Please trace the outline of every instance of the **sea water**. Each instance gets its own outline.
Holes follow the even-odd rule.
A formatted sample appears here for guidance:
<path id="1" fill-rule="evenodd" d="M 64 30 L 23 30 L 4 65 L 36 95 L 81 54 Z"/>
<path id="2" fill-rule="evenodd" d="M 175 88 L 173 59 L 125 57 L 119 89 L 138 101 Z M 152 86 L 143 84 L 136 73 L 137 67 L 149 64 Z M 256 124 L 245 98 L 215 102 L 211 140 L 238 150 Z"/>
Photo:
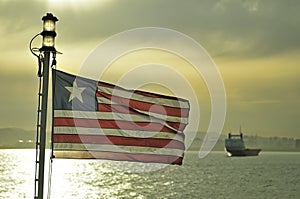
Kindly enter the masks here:
<path id="1" fill-rule="evenodd" d="M 300 198 L 300 153 L 276 152 L 261 152 L 259 156 L 255 157 L 226 157 L 224 152 L 213 152 L 203 159 L 198 159 L 198 152 L 188 152 L 185 156 L 183 166 L 177 166 L 171 165 L 164 167 L 157 167 L 156 164 L 146 164 L 122 162 L 117 162 L 101 160 L 80 160 L 54 159 L 52 165 L 52 175 L 48 174 L 49 166 L 47 160 L 47 169 L 46 176 L 51 176 L 51 185 L 49 191 L 47 181 L 45 187 L 45 194 L 54 199 L 69 198 L 79 199 L 110 198 L 180 198 L 209 198 Z M 34 198 L 34 194 L 35 150 L 0 150 L 0 199 Z"/>

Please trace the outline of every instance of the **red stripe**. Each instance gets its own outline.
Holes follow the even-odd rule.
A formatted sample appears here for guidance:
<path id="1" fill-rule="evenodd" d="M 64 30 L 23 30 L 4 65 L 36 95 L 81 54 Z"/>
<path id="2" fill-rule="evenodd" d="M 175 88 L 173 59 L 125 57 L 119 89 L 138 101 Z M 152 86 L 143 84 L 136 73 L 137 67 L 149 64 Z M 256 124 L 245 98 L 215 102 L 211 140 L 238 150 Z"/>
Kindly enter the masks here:
<path id="1" fill-rule="evenodd" d="M 162 124 L 151 122 L 132 122 L 128 121 L 108 120 L 87 119 L 77 118 L 65 118 L 55 117 L 53 122 L 54 126 L 70 126 L 79 127 L 100 128 L 116 129 L 129 130 L 134 130 L 147 131 L 164 132 L 168 132 L 176 134 L 177 132 L 174 130 L 162 125 Z"/>
<path id="2" fill-rule="evenodd" d="M 140 101 L 132 99 L 123 98 L 123 97 L 114 96 L 101 92 L 98 91 L 96 94 L 97 97 L 104 97 L 111 100 L 112 101 L 122 105 L 125 106 L 136 109 L 144 111 L 148 111 L 156 113 L 161 114 L 172 116 L 181 117 L 188 117 L 189 109 L 187 108 L 179 108 L 160 105 L 159 105 L 152 103 Z"/>
<path id="3" fill-rule="evenodd" d="M 162 155 L 144 154 L 126 153 L 114 152 L 86 151 L 54 151 L 54 154 L 55 158 L 70 158 L 75 159 L 73 158 L 86 159 L 102 159 L 120 161 L 140 162 L 149 163 L 158 163 L 171 164 L 175 164 L 182 165 L 182 161 L 183 159 L 184 158 L 170 155 Z"/>
<path id="4" fill-rule="evenodd" d="M 54 143 L 75 143 L 96 144 L 110 144 L 114 145 L 131 146 L 153 147 L 162 148 L 171 148 L 185 150 L 185 147 L 183 143 L 179 141 L 175 140 L 166 139 L 146 138 L 133 138 L 129 137 L 113 136 L 92 135 L 64 134 L 54 134 Z"/>
<path id="5" fill-rule="evenodd" d="M 163 98 L 173 100 L 179 101 L 187 103 L 189 103 L 189 101 L 185 99 L 181 98 L 178 98 L 174 96 L 162 95 L 162 94 L 147 92 L 148 91 L 132 90 L 123 88 L 116 85 L 111 84 L 104 82 L 98 82 L 98 86 L 114 89 L 115 89 L 131 93 L 133 93 L 148 97 L 155 98 Z"/>
<path id="6" fill-rule="evenodd" d="M 134 110 L 129 109 L 121 105 L 116 105 L 102 104 L 98 104 L 98 111 L 101 112 L 110 112 L 114 113 L 131 114 L 140 114 L 138 115 L 142 114 Z M 166 121 L 167 124 L 180 131 L 183 131 L 187 124 L 182 123 L 178 122 L 176 122 Z"/>
<path id="7" fill-rule="evenodd" d="M 98 111 L 101 112 L 115 112 L 127 114 L 142 114 L 138 112 L 133 109 L 132 109 L 128 107 L 122 106 L 124 105 L 108 104 L 98 104 Z"/>

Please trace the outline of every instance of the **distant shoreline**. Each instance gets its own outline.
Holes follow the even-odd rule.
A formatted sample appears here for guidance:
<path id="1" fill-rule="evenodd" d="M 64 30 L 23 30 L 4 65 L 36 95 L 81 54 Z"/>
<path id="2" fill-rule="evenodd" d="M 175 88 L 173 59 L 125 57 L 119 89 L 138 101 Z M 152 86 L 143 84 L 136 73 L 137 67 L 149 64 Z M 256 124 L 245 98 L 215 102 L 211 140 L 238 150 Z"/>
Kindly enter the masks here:
<path id="1" fill-rule="evenodd" d="M 300 152 L 300 139 L 296 138 L 278 137 L 267 137 L 248 135 L 244 134 L 244 140 L 247 148 L 261 148 L 264 153 L 264 151 L 277 152 Z M 17 128 L 0 128 L 0 149 L 35 149 L 36 135 L 36 131 L 28 131 L 23 129 Z M 187 136 L 186 140 L 188 151 L 199 151 L 205 139 L 204 139 L 206 134 L 202 132 L 197 132 L 196 137 L 191 141 Z M 227 135 L 221 134 L 218 139 L 213 148 L 213 151 L 224 151 L 224 146 Z M 50 132 L 47 135 L 47 144 L 46 148 L 50 149 Z M 192 132 L 185 132 L 186 135 L 193 134 Z"/>
<path id="2" fill-rule="evenodd" d="M 267 150 L 262 149 L 262 153 L 265 152 L 297 152 L 295 153 L 300 152 L 300 150 L 298 149 L 293 150 L 277 149 L 265 149 Z M 9 150 L 9 149 L 13 150 L 18 149 L 20 150 L 25 149 L 30 149 L 35 150 L 35 147 L 0 147 L 0 150 Z M 191 153 L 199 152 L 199 150 L 198 150 L 192 149 L 194 150 L 187 150 L 187 152 L 193 152 Z M 226 153 L 224 152 L 226 151 L 222 150 L 216 149 L 218 150 L 213 150 L 210 152 L 222 152 Z M 46 150 L 50 150 L 50 148 L 46 148 Z"/>

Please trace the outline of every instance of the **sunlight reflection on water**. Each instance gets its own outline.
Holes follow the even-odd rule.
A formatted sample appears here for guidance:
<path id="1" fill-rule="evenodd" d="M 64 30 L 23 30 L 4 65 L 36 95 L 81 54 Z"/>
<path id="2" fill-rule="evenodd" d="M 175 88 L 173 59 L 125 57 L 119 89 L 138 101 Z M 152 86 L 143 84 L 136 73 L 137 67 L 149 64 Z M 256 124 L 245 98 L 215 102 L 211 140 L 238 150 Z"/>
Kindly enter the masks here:
<path id="1" fill-rule="evenodd" d="M 229 158 L 222 153 L 218 153 L 214 152 L 203 159 L 198 159 L 197 152 L 194 153 L 187 153 L 183 166 L 168 166 L 160 170 L 153 172 L 132 172 L 134 167 L 148 168 L 141 164 L 129 164 L 126 162 L 118 162 L 99 160 L 88 160 L 54 159 L 53 164 L 53 168 L 51 194 L 51 198 L 56 199 L 60 199 L 65 198 L 69 199 L 136 198 L 195 198 L 297 198 L 300 194 L 299 184 L 300 174 L 300 153 L 262 153 L 259 157 Z M 7 199 L 33 198 L 34 184 L 34 150 L 0 150 L 0 198 Z"/>
<path id="2" fill-rule="evenodd" d="M 144 196 L 137 193 L 136 188 L 141 189 L 146 186 L 142 183 L 136 186 L 133 186 L 132 182 L 149 179 L 147 175 L 137 175 L 141 172 L 140 168 L 138 173 L 133 173 L 133 168 L 144 165 L 140 163 L 119 162 L 92 160 L 93 161 L 79 160 L 66 160 L 56 159 L 53 164 L 53 171 L 59 171 L 57 172 L 53 172 L 52 179 L 53 182 L 51 195 L 55 198 L 63 196 L 63 198 L 101 198 L 110 198 L 117 198 L 122 195 L 123 196 L 139 198 L 145 198 Z"/>
<path id="3" fill-rule="evenodd" d="M 0 167 L 0 198 L 28 198 L 32 196 L 34 191 L 33 185 L 34 181 L 34 167 L 35 169 L 34 160 L 34 154 L 30 153 L 35 151 L 31 150 L 23 150 L 20 154 L 20 150 L 0 150 L 0 160 L 1 158 Z"/>

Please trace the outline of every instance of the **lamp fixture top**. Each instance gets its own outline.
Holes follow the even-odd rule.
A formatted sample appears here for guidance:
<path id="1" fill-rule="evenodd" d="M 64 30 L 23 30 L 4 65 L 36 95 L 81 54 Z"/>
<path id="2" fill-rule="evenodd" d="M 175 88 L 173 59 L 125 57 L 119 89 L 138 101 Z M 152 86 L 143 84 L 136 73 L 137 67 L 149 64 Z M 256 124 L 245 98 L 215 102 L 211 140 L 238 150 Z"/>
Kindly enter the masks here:
<path id="1" fill-rule="evenodd" d="M 50 20 L 54 21 L 55 22 L 59 20 L 54 16 L 53 15 L 52 13 L 47 13 L 45 17 L 44 15 L 42 18 L 43 21 Z"/>

